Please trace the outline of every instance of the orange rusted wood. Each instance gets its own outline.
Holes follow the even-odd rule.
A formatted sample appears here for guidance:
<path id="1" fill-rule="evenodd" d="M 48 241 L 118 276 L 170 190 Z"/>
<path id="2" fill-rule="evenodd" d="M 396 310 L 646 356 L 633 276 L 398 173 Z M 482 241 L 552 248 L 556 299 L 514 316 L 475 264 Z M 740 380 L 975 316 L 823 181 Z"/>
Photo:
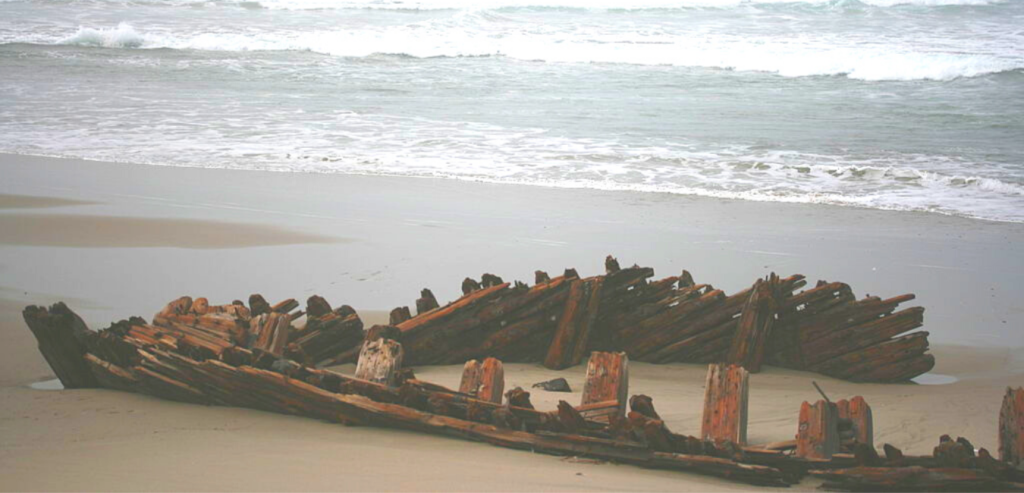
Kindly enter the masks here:
<path id="1" fill-rule="evenodd" d="M 833 455 L 839 452 L 840 441 L 838 425 L 839 417 L 835 404 L 820 400 L 812 405 L 805 401 L 801 405 L 798 424 L 796 456 L 811 459 L 831 459 Z"/>
<path id="2" fill-rule="evenodd" d="M 482 363 L 475 360 L 466 361 L 458 392 L 475 396 L 479 400 L 501 404 L 504 388 L 504 381 L 503 366 L 500 360 L 493 358 L 487 358 Z"/>
<path id="3" fill-rule="evenodd" d="M 840 419 L 849 420 L 852 427 L 852 431 L 853 439 L 858 443 L 863 444 L 873 448 L 873 421 L 871 409 L 862 396 L 857 396 L 849 400 L 843 399 L 836 402 L 837 411 Z"/>
<path id="4" fill-rule="evenodd" d="M 1000 460 L 1007 462 L 1016 467 L 1024 466 L 1024 388 L 1019 387 L 1015 389 L 1009 387 L 1003 400 L 999 418 L 999 428 L 998 443 Z"/>
<path id="5" fill-rule="evenodd" d="M 704 406 L 701 433 L 701 438 L 717 443 L 730 442 L 743 446 L 747 442 L 748 386 L 748 371 L 737 365 L 710 364 L 708 368 L 705 384 Z"/>
<path id="6" fill-rule="evenodd" d="M 613 400 L 619 402 L 617 416 L 624 416 L 628 397 L 628 356 L 624 353 L 602 352 L 592 352 L 588 363 L 581 404 L 584 405 L 606 401 Z"/>
<path id="7" fill-rule="evenodd" d="M 502 362 L 495 358 L 486 358 L 482 363 L 480 367 L 480 386 L 476 397 L 481 400 L 500 404 L 504 393 L 504 375 Z"/>
<path id="8" fill-rule="evenodd" d="M 545 367 L 552 369 L 563 369 L 580 363 L 588 346 L 592 329 L 600 307 L 601 295 L 604 277 L 598 277 L 582 280 L 571 281 L 569 293 L 544 362 Z"/>

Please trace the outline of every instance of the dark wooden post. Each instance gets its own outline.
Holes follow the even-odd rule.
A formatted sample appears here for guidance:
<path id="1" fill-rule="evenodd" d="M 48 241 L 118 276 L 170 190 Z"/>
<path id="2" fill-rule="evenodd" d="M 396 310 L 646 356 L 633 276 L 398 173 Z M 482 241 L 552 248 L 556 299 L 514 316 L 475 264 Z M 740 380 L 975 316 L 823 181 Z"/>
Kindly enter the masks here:
<path id="1" fill-rule="evenodd" d="M 417 315 L 422 314 L 439 307 L 439 305 L 433 293 L 428 289 L 424 288 L 421 292 L 421 297 L 416 300 Z"/>
<path id="2" fill-rule="evenodd" d="M 747 438 L 748 390 L 748 371 L 740 366 L 732 365 L 711 364 L 708 368 L 705 385 L 704 406 L 701 433 L 701 438 L 717 443 L 730 442 L 745 446 Z"/>
<path id="3" fill-rule="evenodd" d="M 998 443 L 1000 460 L 1007 462 L 1016 467 L 1024 466 L 1024 387 L 1015 389 L 1008 388 L 1003 400 L 999 418 L 999 430 Z"/>
<path id="4" fill-rule="evenodd" d="M 83 321 L 61 301 L 47 308 L 32 305 L 24 309 L 23 318 L 37 340 L 39 350 L 66 389 L 99 387 L 98 383 L 85 359 L 86 350 L 84 339 L 88 329 Z"/>
<path id="5" fill-rule="evenodd" d="M 628 358 L 625 352 L 614 353 L 610 352 L 593 352 L 588 362 L 586 377 L 581 404 L 584 406 L 613 400 L 618 402 L 618 416 L 624 416 L 628 397 Z"/>
<path id="6" fill-rule="evenodd" d="M 803 401 L 800 409 L 796 453 L 797 457 L 830 460 L 834 454 L 839 452 L 840 441 L 838 426 L 839 417 L 835 404 L 820 400 L 813 405 Z"/>
<path id="7" fill-rule="evenodd" d="M 364 341 L 359 357 L 355 374 L 356 378 L 384 384 L 388 386 L 394 386 L 401 366 L 404 354 L 401 344 L 393 340 L 385 338 Z"/>

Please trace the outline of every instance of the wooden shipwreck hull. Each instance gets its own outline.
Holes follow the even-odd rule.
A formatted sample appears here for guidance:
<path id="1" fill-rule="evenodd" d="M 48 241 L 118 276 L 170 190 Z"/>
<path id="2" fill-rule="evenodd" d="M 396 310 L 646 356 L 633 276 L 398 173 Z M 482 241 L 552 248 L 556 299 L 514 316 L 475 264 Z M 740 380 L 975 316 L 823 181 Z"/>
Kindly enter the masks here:
<path id="1" fill-rule="evenodd" d="M 884 460 L 873 448 L 870 407 L 859 397 L 834 403 L 821 400 L 812 407 L 823 411 L 811 417 L 808 403 L 802 404 L 796 441 L 758 446 L 745 445 L 748 371 L 737 365 L 709 365 L 702 438 L 672 433 L 660 418 L 649 395 L 628 396 L 628 355 L 623 352 L 596 352 L 590 355 L 582 401 L 577 407 L 561 400 L 556 411 L 539 411 L 531 404 L 529 392 L 516 388 L 504 393 L 502 362 L 494 358 L 466 363 L 460 392 L 416 379 L 410 370 L 402 367 L 404 351 L 397 339 L 406 334 L 392 326 L 376 326 L 362 335 L 356 378 L 285 358 L 284 352 L 298 350 L 293 342 L 314 334 L 290 331 L 297 303 L 290 300 L 271 306 L 255 296 L 250 305 L 209 306 L 205 300 L 178 299 L 158 314 L 152 326 L 139 317 L 119 322 L 95 333 L 62 302 L 48 308 L 26 307 L 23 317 L 37 339 L 41 351 L 66 388 L 103 387 L 189 403 L 241 407 L 314 418 L 337 423 L 397 428 L 478 441 L 505 447 L 559 455 L 587 457 L 647 467 L 699 473 L 755 485 L 788 486 L 810 475 L 825 479 L 824 488 L 842 490 L 930 491 L 947 490 L 1024 491 L 1024 472 L 1014 467 L 1024 436 L 1016 432 L 1024 418 L 1019 405 L 1021 389 L 1008 391 L 1001 417 L 1001 461 L 982 449 L 976 453 L 969 441 L 943 436 L 931 457 L 908 457 L 886 443 Z M 348 307 L 333 310 L 321 299 L 311 299 L 306 312 L 314 318 L 349 320 Z M 347 333 L 350 322 L 335 327 Z M 820 425 L 804 426 L 808 420 L 819 420 Z M 764 322 L 759 312 L 749 319 Z M 248 318 L 249 328 L 236 322 Z M 584 291 L 584 303 L 593 291 Z"/>
<path id="2" fill-rule="evenodd" d="M 851 381 L 880 382 L 903 382 L 932 369 L 935 357 L 928 353 L 928 332 L 911 332 L 923 324 L 923 307 L 898 308 L 915 297 L 909 294 L 886 299 L 871 296 L 857 301 L 848 284 L 820 281 L 814 288 L 800 291 L 806 284 L 804 276 L 758 278 L 750 289 L 729 295 L 707 284 L 696 284 L 688 272 L 653 281 L 654 269 L 635 266 L 622 269 L 613 257 L 606 258 L 606 274 L 581 279 L 572 268 L 554 279 L 537 270 L 535 286 L 503 282 L 501 278 L 486 273 L 481 283 L 468 277 L 463 283 L 464 296 L 440 308 L 430 291 L 424 289 L 414 317 L 406 306 L 393 310 L 391 323 L 400 330 L 408 364 L 460 364 L 469 359 L 496 357 L 508 362 L 541 362 L 551 370 L 577 365 L 592 351 L 625 351 L 633 361 L 654 362 L 737 363 L 756 373 L 765 364 L 816 372 Z M 332 361 L 353 362 L 358 353 L 354 349 Z"/>

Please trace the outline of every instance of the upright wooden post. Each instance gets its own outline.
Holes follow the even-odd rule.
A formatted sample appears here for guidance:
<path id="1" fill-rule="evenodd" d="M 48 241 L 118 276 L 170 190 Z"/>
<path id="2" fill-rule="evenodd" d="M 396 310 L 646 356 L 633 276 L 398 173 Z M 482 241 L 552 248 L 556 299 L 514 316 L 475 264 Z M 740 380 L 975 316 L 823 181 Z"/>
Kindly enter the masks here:
<path id="1" fill-rule="evenodd" d="M 401 366 L 404 354 L 401 344 L 393 340 L 385 338 L 364 341 L 359 357 L 355 377 L 361 379 L 384 384 L 388 386 L 394 386 Z"/>
<path id="2" fill-rule="evenodd" d="M 717 443 L 729 442 L 745 446 L 747 437 L 748 393 L 748 371 L 737 365 L 710 364 L 708 369 L 705 386 L 704 406 L 701 433 L 701 438 Z"/>
<path id="3" fill-rule="evenodd" d="M 85 358 L 86 348 L 82 339 L 87 329 L 83 321 L 62 302 L 58 302 L 48 309 L 37 306 L 30 306 L 24 309 L 23 318 L 37 340 L 39 349 L 45 359 L 66 389 L 99 387 L 99 385 Z"/>
<path id="4" fill-rule="evenodd" d="M 421 297 L 416 300 L 417 315 L 422 314 L 439 307 L 439 305 L 433 293 L 429 289 L 425 288 L 421 291 Z"/>
<path id="5" fill-rule="evenodd" d="M 832 458 L 833 454 L 838 453 L 840 444 L 838 425 L 839 416 L 835 404 L 820 400 L 813 405 L 803 401 L 800 409 L 796 453 L 797 457 L 828 460 Z"/>
<path id="6" fill-rule="evenodd" d="M 1019 387 L 1016 389 L 1008 388 L 1003 400 L 999 418 L 999 428 L 998 443 L 1000 460 L 1007 462 L 1016 467 L 1024 466 L 1024 388 Z"/>
<path id="7" fill-rule="evenodd" d="M 836 402 L 838 417 L 843 420 L 849 420 L 852 426 L 852 437 L 856 443 L 864 444 L 873 448 L 873 421 L 871 409 L 862 396 L 856 396 L 850 400 L 842 399 Z"/>
<path id="8" fill-rule="evenodd" d="M 588 362 L 586 376 L 581 405 L 585 405 L 614 400 L 619 403 L 618 416 L 624 416 L 628 397 L 628 358 L 625 352 L 593 352 Z"/>
<path id="9" fill-rule="evenodd" d="M 501 361 L 494 358 L 487 358 L 481 363 L 476 360 L 470 360 L 465 365 L 459 389 L 461 393 L 475 395 L 477 399 L 500 404 L 503 396 L 504 386 L 503 366 Z"/>
<path id="10" fill-rule="evenodd" d="M 480 376 L 481 366 L 478 360 L 473 359 L 468 361 L 464 364 L 464 368 L 461 379 L 459 389 L 460 393 L 476 395 L 480 385 Z"/>

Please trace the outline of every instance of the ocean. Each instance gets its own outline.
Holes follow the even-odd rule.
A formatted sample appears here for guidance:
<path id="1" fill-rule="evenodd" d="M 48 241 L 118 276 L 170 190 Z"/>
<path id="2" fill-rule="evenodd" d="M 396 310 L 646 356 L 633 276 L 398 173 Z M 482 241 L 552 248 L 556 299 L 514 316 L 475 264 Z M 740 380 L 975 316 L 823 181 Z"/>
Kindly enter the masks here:
<path id="1" fill-rule="evenodd" d="M 933 212 L 997 221 L 1024 222 L 1024 0 L 825 0 L 785 1 L 691 0 L 217 0 L 0 0 L 0 152 L 173 166 L 430 177 L 556 187 L 589 188 Z"/>

